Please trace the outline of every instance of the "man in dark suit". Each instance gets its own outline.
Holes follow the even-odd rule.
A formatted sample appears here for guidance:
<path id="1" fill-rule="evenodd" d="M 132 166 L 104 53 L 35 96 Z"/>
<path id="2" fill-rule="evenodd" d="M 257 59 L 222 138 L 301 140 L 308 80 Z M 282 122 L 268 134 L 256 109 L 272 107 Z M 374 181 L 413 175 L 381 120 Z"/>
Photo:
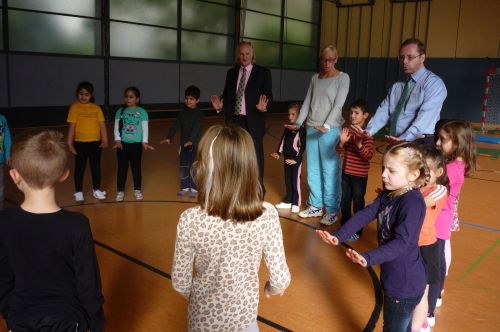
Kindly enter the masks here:
<path id="1" fill-rule="evenodd" d="M 250 42 L 242 42 L 237 47 L 236 54 L 238 65 L 228 70 L 224 90 L 220 100 L 218 96 L 211 96 L 212 106 L 219 112 L 223 110 L 226 123 L 231 123 L 239 126 L 243 128 L 251 135 L 255 147 L 259 170 L 259 178 L 261 185 L 263 185 L 264 163 L 263 138 L 266 129 L 265 124 L 265 112 L 267 112 L 269 103 L 272 99 L 272 81 L 270 69 L 255 64 L 255 59 L 252 46 Z"/>

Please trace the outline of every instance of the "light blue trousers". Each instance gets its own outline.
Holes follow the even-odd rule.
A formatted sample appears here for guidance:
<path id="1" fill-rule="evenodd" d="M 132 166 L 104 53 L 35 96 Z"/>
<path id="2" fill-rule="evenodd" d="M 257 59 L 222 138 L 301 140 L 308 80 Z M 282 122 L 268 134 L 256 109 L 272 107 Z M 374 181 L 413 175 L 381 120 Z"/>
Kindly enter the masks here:
<path id="1" fill-rule="evenodd" d="M 325 208 L 327 213 L 337 213 L 339 209 L 341 196 L 340 180 L 341 170 L 340 157 L 336 151 L 336 147 L 339 141 L 340 127 L 333 127 L 327 133 L 322 133 L 312 127 L 306 127 L 307 137 L 306 143 L 307 163 L 307 179 L 310 191 L 308 203 L 317 208 Z"/>

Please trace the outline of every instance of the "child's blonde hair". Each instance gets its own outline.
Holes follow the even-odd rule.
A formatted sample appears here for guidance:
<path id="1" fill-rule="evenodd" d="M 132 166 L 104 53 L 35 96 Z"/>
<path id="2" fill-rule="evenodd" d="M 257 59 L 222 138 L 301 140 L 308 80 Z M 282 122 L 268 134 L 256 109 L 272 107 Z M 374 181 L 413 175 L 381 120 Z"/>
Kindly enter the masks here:
<path id="1" fill-rule="evenodd" d="M 262 197 L 262 190 L 259 182 L 258 167 L 254 145 L 251 137 L 244 129 L 231 125 L 216 125 L 209 128 L 200 141 L 197 153 L 197 157 L 192 167 L 192 173 L 194 180 L 198 186 L 198 204 L 212 216 L 217 216 L 225 220 L 240 221 L 250 221 L 256 219 L 263 213 Z"/>
<path id="2" fill-rule="evenodd" d="M 15 143 L 12 148 L 11 167 L 17 171 L 28 186 L 35 189 L 43 189 L 49 187 L 53 187 L 64 175 L 67 170 L 67 159 L 68 157 L 62 133 L 55 131 L 50 131 L 46 130 L 38 133 L 30 133 Z"/>
<path id="3" fill-rule="evenodd" d="M 446 156 L 448 160 L 452 161 L 461 157 L 465 165 L 465 175 L 468 176 L 472 175 L 476 169 L 476 148 L 473 130 L 469 122 L 463 120 L 457 119 L 448 121 L 441 125 L 438 130 L 441 130 L 449 136 L 452 142 L 453 150 L 451 154 Z"/>
<path id="4" fill-rule="evenodd" d="M 395 190 L 391 193 L 391 196 L 395 197 L 403 194 L 410 189 L 419 188 L 426 184 L 430 177 L 429 169 L 425 160 L 420 145 L 410 142 L 398 142 L 388 146 L 384 154 L 384 158 L 387 156 L 398 157 L 401 162 L 412 172 L 418 170 L 419 174 L 418 178 L 407 188 L 403 188 Z"/>

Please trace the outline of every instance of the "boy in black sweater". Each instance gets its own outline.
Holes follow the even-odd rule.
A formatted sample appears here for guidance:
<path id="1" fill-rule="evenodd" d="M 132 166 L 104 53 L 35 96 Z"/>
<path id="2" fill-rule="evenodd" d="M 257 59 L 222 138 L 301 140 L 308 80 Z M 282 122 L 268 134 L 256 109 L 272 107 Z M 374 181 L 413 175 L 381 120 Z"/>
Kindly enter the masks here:
<path id="1" fill-rule="evenodd" d="M 10 331 L 85 331 L 100 332 L 104 329 L 103 299 L 98 265 L 88 219 L 82 214 L 61 209 L 55 201 L 55 185 L 68 177 L 67 154 L 62 134 L 54 131 L 44 131 L 21 140 L 14 145 L 12 154 L 10 175 L 16 185 L 24 194 L 24 200 L 20 207 L 0 211 L 0 311 L 6 320 Z"/>
<path id="2" fill-rule="evenodd" d="M 189 198 L 196 198 L 197 194 L 197 187 L 190 174 L 190 168 L 194 161 L 196 154 L 196 149 L 200 139 L 203 115 L 202 111 L 198 108 L 198 104 L 200 96 L 200 89 L 195 86 L 188 86 L 185 91 L 185 106 L 183 110 L 179 112 L 174 123 L 168 131 L 167 138 L 161 141 L 160 144 L 170 144 L 179 126 L 181 133 L 181 138 L 179 150 L 180 160 L 180 190 L 176 196 L 182 196 L 191 191 Z"/>
<path id="3" fill-rule="evenodd" d="M 280 154 L 284 154 L 284 168 L 285 176 L 286 194 L 282 202 L 276 204 L 276 208 L 281 209 L 291 209 L 291 213 L 298 213 L 300 209 L 301 201 L 300 174 L 301 175 L 302 156 L 305 150 L 306 138 L 305 128 L 301 126 L 299 130 L 292 130 L 285 128 L 276 152 L 270 155 L 276 159 L 280 159 Z M 300 105 L 296 103 L 292 103 L 288 109 L 289 124 L 295 124 L 300 110 Z"/>

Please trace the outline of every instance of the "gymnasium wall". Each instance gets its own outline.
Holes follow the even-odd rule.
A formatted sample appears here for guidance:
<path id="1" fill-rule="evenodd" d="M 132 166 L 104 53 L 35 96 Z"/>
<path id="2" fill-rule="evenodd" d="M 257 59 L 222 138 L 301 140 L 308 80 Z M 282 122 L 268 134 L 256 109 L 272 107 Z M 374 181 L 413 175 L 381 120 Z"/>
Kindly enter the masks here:
<path id="1" fill-rule="evenodd" d="M 427 46 L 426 67 L 440 76 L 447 86 L 448 96 L 442 109 L 442 117 L 455 117 L 473 121 L 480 121 L 486 70 L 488 66 L 500 67 L 500 0 L 433 0 L 429 1 L 381 0 L 352 0 L 330 1 L 323 0 L 322 25 L 320 43 L 322 47 L 331 44 L 337 45 L 340 57 L 338 67 L 349 74 L 351 78 L 351 84 L 348 102 L 357 97 L 365 97 L 374 111 L 394 81 L 401 77 L 397 59 L 400 43 L 404 40 L 414 36 L 422 40 Z"/>

